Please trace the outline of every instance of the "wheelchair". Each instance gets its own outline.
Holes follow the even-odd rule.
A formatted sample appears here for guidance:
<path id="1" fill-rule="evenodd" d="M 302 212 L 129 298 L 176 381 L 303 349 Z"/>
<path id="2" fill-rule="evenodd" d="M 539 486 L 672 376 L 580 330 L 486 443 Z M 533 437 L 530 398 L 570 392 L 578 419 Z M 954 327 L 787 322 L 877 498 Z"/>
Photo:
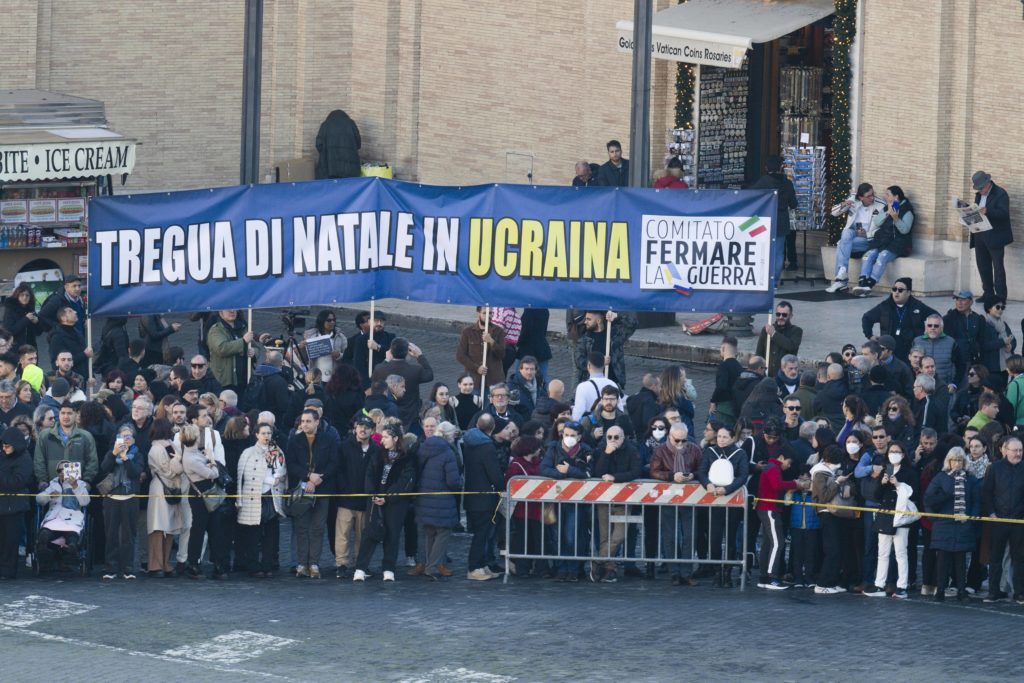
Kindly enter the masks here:
<path id="1" fill-rule="evenodd" d="M 91 515 L 88 508 L 83 509 L 85 524 L 79 536 L 77 552 L 73 554 L 67 552 L 67 547 L 51 544 L 50 548 L 44 549 L 44 555 L 51 557 L 49 562 L 40 557 L 40 550 L 39 545 L 42 541 L 43 535 L 42 523 L 47 511 L 47 506 L 37 506 L 36 515 L 36 532 L 32 548 L 32 571 L 34 576 L 38 577 L 46 572 L 67 573 L 72 572 L 84 577 L 88 577 L 92 569 L 92 562 L 89 550 L 89 542 L 92 524 Z"/>

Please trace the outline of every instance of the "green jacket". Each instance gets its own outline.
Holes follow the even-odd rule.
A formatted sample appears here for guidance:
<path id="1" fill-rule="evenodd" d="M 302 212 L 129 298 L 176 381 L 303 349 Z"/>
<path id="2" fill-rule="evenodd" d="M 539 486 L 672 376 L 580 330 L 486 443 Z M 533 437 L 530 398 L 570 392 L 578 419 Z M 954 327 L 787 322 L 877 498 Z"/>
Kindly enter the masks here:
<path id="1" fill-rule="evenodd" d="M 243 339 L 234 337 L 227 324 L 222 319 L 218 319 L 210 329 L 207 335 L 207 342 L 210 352 L 210 368 L 218 382 L 223 386 L 238 386 L 244 383 L 244 378 L 237 377 L 237 358 L 247 352 L 247 345 Z"/>
<path id="2" fill-rule="evenodd" d="M 1005 396 L 1013 408 L 1015 425 L 1024 425 L 1024 375 L 1019 375 L 1008 383 L 1005 393 Z"/>
<path id="3" fill-rule="evenodd" d="M 90 484 L 94 482 L 99 472 L 99 463 L 94 439 L 88 431 L 74 427 L 66 444 L 63 443 L 57 433 L 58 425 L 42 431 L 38 436 L 34 456 L 34 474 L 38 482 L 46 483 L 55 476 L 57 464 L 63 460 L 82 463 L 82 479 Z"/>

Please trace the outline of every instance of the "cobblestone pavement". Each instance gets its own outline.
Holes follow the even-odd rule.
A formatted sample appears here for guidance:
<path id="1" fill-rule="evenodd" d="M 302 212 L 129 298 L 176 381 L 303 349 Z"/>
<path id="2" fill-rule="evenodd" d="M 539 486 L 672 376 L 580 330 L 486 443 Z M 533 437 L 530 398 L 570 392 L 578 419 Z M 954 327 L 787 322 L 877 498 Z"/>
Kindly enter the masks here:
<path id="1" fill-rule="evenodd" d="M 394 681 L 413 682 L 596 681 L 929 680 L 1010 680 L 1020 674 L 1019 637 L 1024 611 L 1012 605 L 936 604 L 916 596 L 906 602 L 868 599 L 854 595 L 818 596 L 806 590 L 780 592 L 711 588 L 706 580 L 696 588 L 672 587 L 663 573 L 655 580 L 625 579 L 616 584 L 563 584 L 541 579 L 477 582 L 464 579 L 468 537 L 457 534 L 450 549 L 455 577 L 437 584 L 399 574 L 396 584 L 381 584 L 378 572 L 364 585 L 328 578 L 317 581 L 283 576 L 261 581 L 236 574 L 224 582 L 140 578 L 133 582 L 100 583 L 97 572 L 90 578 L 48 576 L 0 582 L 0 640 L 3 680 L 212 681 Z M 453 334 L 396 329 L 423 347 L 441 379 L 457 375 Z M 629 358 L 631 385 L 643 371 L 661 369 L 661 361 Z M 704 404 L 713 378 L 707 369 L 690 370 Z M 557 348 L 552 375 L 569 376 L 568 351 Z M 257 329 L 276 329 L 269 314 L 257 314 Z M 287 522 L 282 531 L 282 561 L 290 554 Z M 194 328 L 178 334 L 185 341 L 194 341 Z"/>

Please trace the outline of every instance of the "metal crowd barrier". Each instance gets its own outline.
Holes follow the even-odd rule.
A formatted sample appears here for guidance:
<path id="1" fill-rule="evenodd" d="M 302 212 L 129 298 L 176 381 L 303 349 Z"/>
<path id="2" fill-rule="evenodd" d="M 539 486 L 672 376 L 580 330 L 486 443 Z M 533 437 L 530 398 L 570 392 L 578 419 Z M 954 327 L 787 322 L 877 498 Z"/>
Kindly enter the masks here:
<path id="1" fill-rule="evenodd" d="M 616 483 L 595 479 L 556 479 L 520 476 L 509 480 L 505 494 L 507 499 L 505 568 L 504 581 L 508 581 L 512 560 L 537 560 L 553 562 L 564 572 L 578 572 L 585 562 L 591 563 L 590 572 L 595 573 L 600 562 L 606 569 L 618 562 L 656 562 L 739 567 L 740 590 L 745 589 L 744 559 L 748 553 L 746 529 L 748 524 L 747 492 L 745 487 L 727 496 L 711 496 L 699 483 L 673 483 L 651 480 Z M 634 528 L 638 530 L 639 550 L 627 542 Z M 738 534 L 743 551 L 736 553 L 737 530 L 742 526 L 743 532 Z"/>

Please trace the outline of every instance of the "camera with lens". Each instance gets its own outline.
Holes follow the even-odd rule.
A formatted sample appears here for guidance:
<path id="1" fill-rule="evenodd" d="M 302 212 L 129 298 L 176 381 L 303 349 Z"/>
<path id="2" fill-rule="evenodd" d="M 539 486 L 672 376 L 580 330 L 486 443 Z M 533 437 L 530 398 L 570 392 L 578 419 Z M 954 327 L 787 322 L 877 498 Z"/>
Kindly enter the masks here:
<path id="1" fill-rule="evenodd" d="M 286 309 L 282 314 L 281 321 L 291 335 L 298 329 L 305 329 L 306 325 L 306 320 L 305 316 L 309 314 L 309 309 L 304 309 L 298 310 Z"/>

